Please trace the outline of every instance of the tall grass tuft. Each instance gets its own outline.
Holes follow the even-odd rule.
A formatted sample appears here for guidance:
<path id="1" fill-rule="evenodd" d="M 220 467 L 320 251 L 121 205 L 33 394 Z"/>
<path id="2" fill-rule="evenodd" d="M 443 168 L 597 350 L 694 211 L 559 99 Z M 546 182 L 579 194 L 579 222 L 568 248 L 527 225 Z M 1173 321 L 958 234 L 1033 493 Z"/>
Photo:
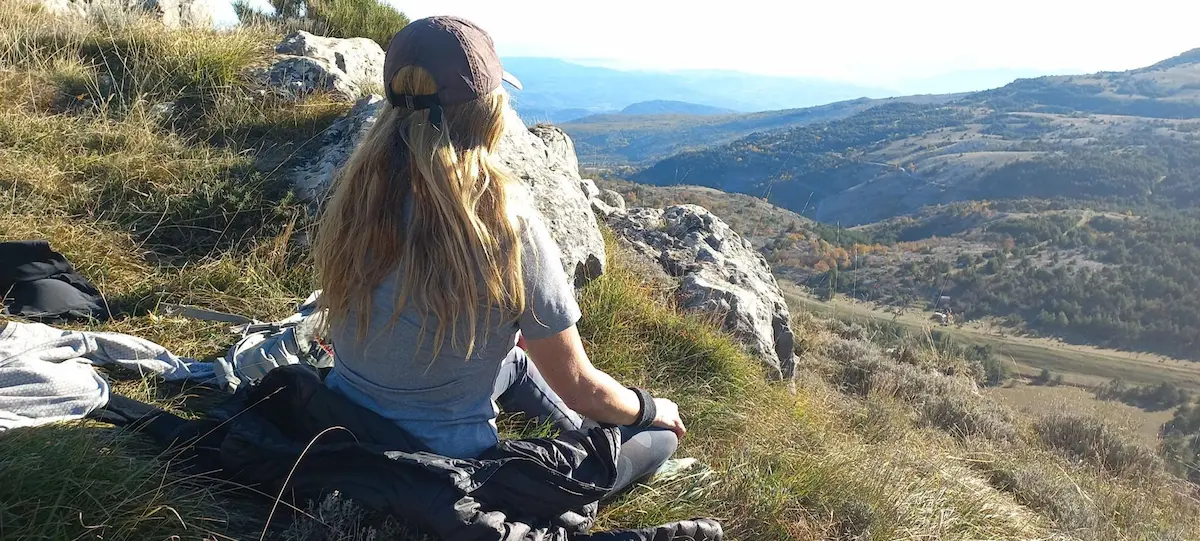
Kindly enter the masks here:
<path id="1" fill-rule="evenodd" d="M 394 7 L 379 0 L 270 0 L 271 12 L 266 13 L 244 1 L 238 0 L 232 4 L 240 19 L 245 23 L 270 26 L 282 29 L 286 32 L 301 30 L 320 35 L 341 38 L 364 38 L 371 39 L 386 49 L 394 35 L 410 22 L 408 17 Z"/>
<path id="2" fill-rule="evenodd" d="M 1087 461 L 1114 474 L 1139 478 L 1146 478 L 1164 469 L 1161 461 L 1154 451 L 1138 443 L 1135 438 L 1097 416 L 1063 411 L 1056 411 L 1039 416 L 1034 422 L 1035 431 L 1043 443 L 1073 458 Z"/>

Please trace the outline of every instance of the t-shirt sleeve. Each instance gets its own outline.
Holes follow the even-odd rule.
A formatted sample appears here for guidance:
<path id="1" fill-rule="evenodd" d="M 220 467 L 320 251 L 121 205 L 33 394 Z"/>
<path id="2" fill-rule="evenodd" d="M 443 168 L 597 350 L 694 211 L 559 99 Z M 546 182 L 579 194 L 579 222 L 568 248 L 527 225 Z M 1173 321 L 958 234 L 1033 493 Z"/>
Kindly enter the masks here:
<path id="1" fill-rule="evenodd" d="M 574 290 L 562 266 L 559 248 L 540 219 L 536 216 L 525 219 L 522 231 L 522 260 L 527 302 L 527 307 L 518 319 L 518 327 L 527 339 L 538 339 L 553 336 L 569 328 L 577 322 L 582 315 L 576 299 Z"/>

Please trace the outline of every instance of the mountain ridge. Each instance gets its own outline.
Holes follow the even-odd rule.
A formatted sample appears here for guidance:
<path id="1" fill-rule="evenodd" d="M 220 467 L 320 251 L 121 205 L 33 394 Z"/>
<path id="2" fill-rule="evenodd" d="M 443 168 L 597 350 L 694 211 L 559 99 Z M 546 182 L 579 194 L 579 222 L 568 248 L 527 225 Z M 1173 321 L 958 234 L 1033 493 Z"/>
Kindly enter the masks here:
<path id="1" fill-rule="evenodd" d="M 673 100 L 648 100 L 650 101 L 637 102 L 629 105 L 620 110 L 618 114 L 629 115 L 685 114 L 703 116 L 732 114 L 737 112 L 731 109 L 724 108 Z"/>
<path id="2" fill-rule="evenodd" d="M 777 130 L 848 117 L 867 109 L 883 104 L 895 102 L 940 103 L 960 98 L 962 94 L 920 95 L 876 99 L 862 98 L 803 108 L 724 115 L 632 115 L 600 114 L 583 117 L 560 125 L 575 141 L 581 163 L 592 168 L 624 168 L 650 165 L 677 152 L 730 142 L 753 133 Z"/>
<path id="3" fill-rule="evenodd" d="M 1194 199 L 1200 140 L 1200 65 L 1191 51 L 1150 67 L 1122 72 L 1018 80 L 1002 88 L 971 94 L 939 104 L 883 104 L 843 118 L 771 132 L 757 132 L 723 145 L 681 152 L 638 173 L 633 179 L 653 184 L 691 183 L 760 196 L 766 195 L 790 209 L 815 208 L 817 219 L 855 224 L 911 213 L 924 206 L 962 200 L 1022 197 L 1077 198 L 1134 204 L 1187 205 Z"/>

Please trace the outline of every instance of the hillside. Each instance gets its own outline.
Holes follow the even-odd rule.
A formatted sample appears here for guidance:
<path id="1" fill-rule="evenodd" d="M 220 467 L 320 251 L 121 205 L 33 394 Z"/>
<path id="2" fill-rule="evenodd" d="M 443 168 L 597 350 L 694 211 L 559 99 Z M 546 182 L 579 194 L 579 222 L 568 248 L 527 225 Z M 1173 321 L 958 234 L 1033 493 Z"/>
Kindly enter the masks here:
<path id="1" fill-rule="evenodd" d="M 775 132 L 757 133 L 724 145 L 683 153 L 659 162 L 636 176 L 636 180 L 656 184 L 688 183 L 762 196 L 790 209 L 809 208 L 817 220 L 857 225 L 915 212 L 923 206 L 969 200 L 1034 198 L 1083 200 L 1129 206 L 1188 207 L 1194 200 L 1200 166 L 1200 118 L 1200 99 L 1195 78 L 1200 77 L 1200 59 L 1192 52 L 1147 68 L 1127 72 L 1020 80 L 1000 89 L 978 93 L 942 105 L 888 103 L 845 118 Z"/>
<path id="2" fill-rule="evenodd" d="M 728 109 L 679 101 L 665 100 L 653 100 L 649 101 L 638 102 L 625 107 L 619 113 L 629 115 L 681 114 L 686 115 L 709 115 L 730 114 L 736 112 Z"/>
<path id="3" fill-rule="evenodd" d="M 847 324 L 801 312 L 792 318 L 800 375 L 793 386 L 766 381 L 761 364 L 710 319 L 686 314 L 677 306 L 671 279 L 661 279 L 613 240 L 607 272 L 578 292 L 583 315 L 578 328 L 594 364 L 623 381 L 677 401 L 690 428 L 678 455 L 696 458 L 699 465 L 681 475 L 658 477 L 601 507 L 597 529 L 651 525 L 690 516 L 718 516 L 730 541 L 782 539 L 836 541 L 879 539 L 1124 541 L 1196 539 L 1200 534 L 1200 505 L 1186 476 L 1196 457 L 1161 454 L 1103 413 L 1055 407 L 1025 415 L 993 400 L 979 388 L 1004 382 L 1003 364 L 987 349 L 961 347 L 943 336 Z M 170 31 L 157 21 L 126 18 L 97 24 L 55 19 L 19 0 L 0 0 L 0 190 L 9 195 L 0 211 L 0 240 L 46 238 L 103 292 L 118 313 L 111 321 L 72 323 L 70 329 L 127 333 L 159 343 L 180 355 L 211 360 L 238 339 L 226 323 L 190 320 L 162 308 L 164 303 L 181 303 L 273 321 L 286 316 L 315 288 L 308 237 L 315 222 L 284 174 L 350 105 L 330 93 L 283 99 L 251 75 L 271 57 L 287 28 L 259 25 L 220 32 L 190 28 Z M 290 491 L 269 492 L 195 468 L 135 429 L 116 429 L 100 421 L 78 420 L 0 431 L 0 537 L 7 539 L 181 539 L 343 541 L 427 539 L 392 518 L 334 497 L 318 502 L 291 501 Z M 224 392 L 198 383 L 167 383 L 126 371 L 99 369 L 116 392 L 195 419 L 226 399 Z M 508 415 L 500 423 L 506 436 L 546 435 L 543 428 Z M 1173 426 L 1184 442 L 1199 430 L 1188 414 Z"/>
<path id="4" fill-rule="evenodd" d="M 959 95 L 931 95 L 878 99 L 863 98 L 805 108 L 730 115 L 699 115 L 665 114 L 631 116 L 610 114 L 592 115 L 570 121 L 560 126 L 574 138 L 581 164 L 592 169 L 607 170 L 648 165 L 676 153 L 730 142 L 753 133 L 777 130 L 846 118 L 873 107 L 892 102 L 937 104 L 956 99 Z"/>
<path id="5" fill-rule="evenodd" d="M 1064 76 L 1050 76 L 1021 80 L 1001 88 L 976 94 L 976 103 L 1004 111 L 1037 111 L 1067 113 L 1080 111 L 1098 114 L 1137 116 L 1156 118 L 1200 118 L 1200 71 L 1195 66 L 1200 63 L 1200 47 L 1150 66 L 1125 72 L 1105 72 L 1088 75 Z"/>

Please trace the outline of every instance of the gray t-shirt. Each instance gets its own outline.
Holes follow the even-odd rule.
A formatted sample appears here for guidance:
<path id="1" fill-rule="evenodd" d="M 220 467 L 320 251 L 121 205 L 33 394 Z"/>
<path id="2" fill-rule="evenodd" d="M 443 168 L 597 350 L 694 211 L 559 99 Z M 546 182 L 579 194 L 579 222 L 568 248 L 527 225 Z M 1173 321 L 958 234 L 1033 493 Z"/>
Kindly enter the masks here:
<path id="1" fill-rule="evenodd" d="M 393 327 L 389 325 L 396 301 L 400 268 L 378 285 L 373 294 L 369 328 L 361 344 L 357 339 L 356 317 L 330 329 L 335 351 L 335 365 L 325 383 L 356 403 L 398 423 L 440 455 L 471 459 L 499 441 L 495 421 L 498 410 L 492 399 L 494 384 L 502 361 L 515 345 L 518 329 L 528 340 L 552 336 L 573 326 L 581 315 L 572 287 L 561 264 L 560 251 L 539 218 L 527 218 L 520 234 L 525 288 L 529 306 L 515 322 L 493 309 L 490 329 L 483 329 L 481 313 L 475 348 L 470 359 L 465 359 L 465 352 L 454 347 L 448 333 L 438 358 L 431 360 L 436 319 L 430 318 L 419 355 L 416 349 L 420 339 L 421 311 L 407 304 Z M 350 306 L 353 315 L 358 306 Z"/>

